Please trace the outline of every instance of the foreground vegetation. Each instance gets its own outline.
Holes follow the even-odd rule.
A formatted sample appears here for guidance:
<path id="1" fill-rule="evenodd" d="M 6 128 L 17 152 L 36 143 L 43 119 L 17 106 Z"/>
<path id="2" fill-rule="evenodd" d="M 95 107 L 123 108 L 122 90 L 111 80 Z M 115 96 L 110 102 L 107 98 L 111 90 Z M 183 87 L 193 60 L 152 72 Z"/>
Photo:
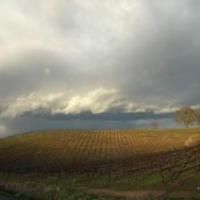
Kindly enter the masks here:
<path id="1" fill-rule="evenodd" d="M 7 191 L 12 192 L 18 199 L 31 200 L 104 200 L 125 199 L 123 198 L 117 198 L 106 196 L 90 195 L 84 192 L 81 188 L 106 188 L 112 189 L 118 191 L 134 191 L 147 190 L 159 190 L 163 189 L 162 181 L 159 174 L 154 174 L 136 179 L 131 174 L 127 175 L 117 174 L 113 174 L 109 178 L 105 173 L 104 175 L 100 174 L 92 175 L 88 174 L 75 176 L 68 176 L 64 174 L 60 175 L 28 174 L 20 175 L 22 174 L 12 174 L 0 173 L 0 188 Z M 187 199 L 196 200 L 200 198 L 200 194 L 197 189 L 195 184 L 199 184 L 200 174 L 192 170 L 187 174 L 186 174 L 180 179 L 176 189 L 174 188 L 168 189 L 168 194 L 171 194 L 174 190 L 179 191 L 187 191 L 192 197 L 179 198 L 175 195 L 174 197 L 166 197 L 161 200 L 168 199 Z M 189 180 L 185 180 L 189 178 Z"/>

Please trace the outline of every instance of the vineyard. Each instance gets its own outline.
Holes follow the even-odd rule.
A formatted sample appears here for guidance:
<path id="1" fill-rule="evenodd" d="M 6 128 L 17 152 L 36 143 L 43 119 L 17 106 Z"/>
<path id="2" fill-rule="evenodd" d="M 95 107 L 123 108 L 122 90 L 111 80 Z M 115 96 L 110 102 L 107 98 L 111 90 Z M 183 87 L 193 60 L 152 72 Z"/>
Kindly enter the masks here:
<path id="1" fill-rule="evenodd" d="M 171 169 L 181 168 L 183 170 L 193 167 L 199 168 L 200 142 L 200 129 L 171 130 L 166 131 L 162 130 L 138 130 L 82 131 L 55 131 L 40 133 L 33 133 L 21 135 L 0 140 L 0 171 L 27 172 L 73 172 L 77 173 L 92 172 L 107 172 L 120 170 L 138 174 L 151 173 L 154 171 L 161 171 L 164 173 L 169 173 Z"/>

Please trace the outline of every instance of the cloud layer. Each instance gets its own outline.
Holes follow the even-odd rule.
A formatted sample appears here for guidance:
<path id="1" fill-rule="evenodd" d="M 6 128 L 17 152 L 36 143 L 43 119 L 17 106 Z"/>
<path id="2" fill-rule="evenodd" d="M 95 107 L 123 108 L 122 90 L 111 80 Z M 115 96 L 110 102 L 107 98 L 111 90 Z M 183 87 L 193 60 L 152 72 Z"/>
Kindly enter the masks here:
<path id="1" fill-rule="evenodd" d="M 153 0 L 149 2 L 145 0 L 121 0 L 117 1 L 111 0 L 94 1 L 86 0 L 37 0 L 33 1 L 19 0 L 1 0 L 0 5 L 0 24 L 0 102 L 1 118 L 14 118 L 29 113 L 48 113 L 52 115 L 56 113 L 69 114 L 76 114 L 88 111 L 92 113 L 115 112 L 136 112 L 140 111 L 147 112 L 152 109 L 155 113 L 170 112 L 183 105 L 189 105 L 198 106 L 200 101 L 200 84 L 199 80 L 200 66 L 200 59 L 199 55 L 200 49 L 199 25 L 200 17 L 200 4 L 198 0 Z"/>
<path id="2" fill-rule="evenodd" d="M 135 113 L 144 112 L 163 113 L 171 113 L 179 109 L 173 105 L 147 105 L 130 101 L 126 98 L 122 96 L 119 92 L 113 89 L 112 90 L 108 90 L 101 88 L 97 89 L 84 94 L 77 94 L 72 91 L 64 92 L 50 93 L 46 94 L 41 92 L 31 94 L 27 96 L 21 96 L 14 99 L 10 99 L 3 103 L 1 109 L 0 116 L 4 118 L 13 118 L 26 115 L 27 114 L 39 115 L 43 114 L 48 115 L 77 115 L 83 113 L 99 114 L 104 113 Z"/>

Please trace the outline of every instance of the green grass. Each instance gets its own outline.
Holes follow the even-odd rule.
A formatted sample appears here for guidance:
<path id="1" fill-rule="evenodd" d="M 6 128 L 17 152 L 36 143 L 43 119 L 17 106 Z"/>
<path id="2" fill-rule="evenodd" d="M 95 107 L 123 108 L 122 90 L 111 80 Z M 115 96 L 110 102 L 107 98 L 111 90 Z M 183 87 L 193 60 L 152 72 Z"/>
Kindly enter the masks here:
<path id="1" fill-rule="evenodd" d="M 17 196 L 20 200 L 25 199 L 29 200 L 33 199 L 44 200 L 91 200 L 113 200 L 119 198 L 105 197 L 100 197 L 83 193 L 78 189 L 82 186 L 90 188 L 108 188 L 113 189 L 119 191 L 127 190 L 131 190 L 152 189 L 159 189 L 162 183 L 160 178 L 158 174 L 153 175 L 139 178 L 140 179 L 135 179 L 129 175 L 122 177 L 115 174 L 109 179 L 106 175 L 102 176 L 103 175 L 97 174 L 92 176 L 88 175 L 84 175 L 74 176 L 69 177 L 64 175 L 56 176 L 40 174 L 28 174 L 24 175 L 18 174 L 12 174 L 0 173 L 0 186 L 4 185 L 4 187 L 11 191 L 15 191 Z M 191 182 L 196 180 L 200 177 L 200 173 L 198 173 L 194 179 L 190 179 Z M 179 188 L 182 192 L 185 188 Z M 196 188 L 193 188 L 194 193 Z"/>
<path id="2" fill-rule="evenodd" d="M 81 177 L 78 179 L 70 177 L 71 178 L 62 178 L 54 176 L 40 175 L 33 174 L 29 175 L 9 174 L 2 173 L 1 175 L 0 173 L 0 182 L 1 188 L 5 188 L 3 189 L 9 191 L 15 196 L 19 199 L 35 200 L 82 200 L 80 199 L 87 200 L 112 200 L 117 198 L 107 197 L 94 197 L 96 196 L 86 194 L 82 192 L 77 189 L 80 183 L 77 183 L 79 182 Z"/>

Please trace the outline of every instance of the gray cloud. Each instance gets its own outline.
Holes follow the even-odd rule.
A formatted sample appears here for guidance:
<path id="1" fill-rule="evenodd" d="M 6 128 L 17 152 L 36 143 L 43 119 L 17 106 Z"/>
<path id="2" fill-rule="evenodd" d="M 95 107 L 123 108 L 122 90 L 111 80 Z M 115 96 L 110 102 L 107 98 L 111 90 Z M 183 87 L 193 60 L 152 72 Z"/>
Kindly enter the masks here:
<path id="1" fill-rule="evenodd" d="M 16 117 L 31 112 L 47 112 L 51 114 L 58 110 L 63 115 L 88 111 L 94 113 L 105 112 L 110 113 L 118 111 L 122 112 L 137 112 L 142 110 L 146 112 L 150 109 L 157 113 L 173 111 L 182 105 L 199 105 L 200 99 L 199 91 L 200 87 L 199 77 L 200 69 L 200 59 L 199 55 L 200 47 L 199 27 L 200 15 L 200 4 L 198 0 L 168 0 L 164 1 L 154 0 L 150 2 L 143 0 L 121 0 L 117 1 L 111 0 L 94 1 L 68 0 L 37 0 L 33 2 L 24 0 L 1 0 L 0 5 L 0 87 L 0 100 L 1 116 Z M 90 97 L 100 88 L 108 92 L 109 96 L 103 96 Z M 59 98 L 49 101 L 48 98 L 59 94 L 63 94 Z"/>

